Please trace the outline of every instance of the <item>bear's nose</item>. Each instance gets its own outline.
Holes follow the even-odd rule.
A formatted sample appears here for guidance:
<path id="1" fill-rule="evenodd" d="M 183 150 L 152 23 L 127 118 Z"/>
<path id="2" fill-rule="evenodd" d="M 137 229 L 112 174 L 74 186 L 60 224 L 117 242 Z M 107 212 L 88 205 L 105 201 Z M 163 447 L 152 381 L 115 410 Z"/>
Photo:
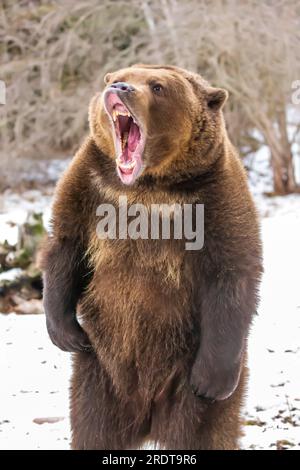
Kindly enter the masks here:
<path id="1" fill-rule="evenodd" d="M 135 90 L 135 88 L 131 85 L 125 82 L 117 82 L 110 85 L 110 88 L 114 88 L 125 92 L 131 92 Z"/>

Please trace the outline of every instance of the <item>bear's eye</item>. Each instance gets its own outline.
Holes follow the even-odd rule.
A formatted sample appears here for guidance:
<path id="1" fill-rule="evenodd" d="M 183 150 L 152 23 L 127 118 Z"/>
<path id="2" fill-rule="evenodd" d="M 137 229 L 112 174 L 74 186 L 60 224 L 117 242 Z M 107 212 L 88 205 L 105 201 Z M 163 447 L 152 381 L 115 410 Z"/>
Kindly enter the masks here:
<path id="1" fill-rule="evenodd" d="M 161 93 L 163 89 L 162 85 L 157 83 L 153 84 L 151 86 L 152 91 L 157 94 Z"/>

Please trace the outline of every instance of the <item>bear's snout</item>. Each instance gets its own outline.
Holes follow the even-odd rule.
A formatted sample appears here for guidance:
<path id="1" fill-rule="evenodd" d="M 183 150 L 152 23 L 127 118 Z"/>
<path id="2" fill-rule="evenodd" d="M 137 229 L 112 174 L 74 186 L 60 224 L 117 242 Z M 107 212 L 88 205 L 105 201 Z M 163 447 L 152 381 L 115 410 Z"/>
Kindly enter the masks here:
<path id="1" fill-rule="evenodd" d="M 126 82 L 118 82 L 111 84 L 109 88 L 116 89 L 123 92 L 131 92 L 135 91 L 135 87 L 132 85 Z"/>

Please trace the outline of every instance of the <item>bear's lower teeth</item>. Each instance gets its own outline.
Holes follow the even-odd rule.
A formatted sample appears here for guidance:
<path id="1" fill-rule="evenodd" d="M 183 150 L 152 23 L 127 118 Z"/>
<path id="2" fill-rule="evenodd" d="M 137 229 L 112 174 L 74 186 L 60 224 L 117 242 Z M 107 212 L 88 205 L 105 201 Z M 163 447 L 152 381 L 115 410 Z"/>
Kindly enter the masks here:
<path id="1" fill-rule="evenodd" d="M 131 169 L 135 167 L 136 163 L 136 161 L 135 160 L 123 161 L 120 156 L 119 158 L 116 159 L 116 163 L 118 167 L 126 169 Z"/>

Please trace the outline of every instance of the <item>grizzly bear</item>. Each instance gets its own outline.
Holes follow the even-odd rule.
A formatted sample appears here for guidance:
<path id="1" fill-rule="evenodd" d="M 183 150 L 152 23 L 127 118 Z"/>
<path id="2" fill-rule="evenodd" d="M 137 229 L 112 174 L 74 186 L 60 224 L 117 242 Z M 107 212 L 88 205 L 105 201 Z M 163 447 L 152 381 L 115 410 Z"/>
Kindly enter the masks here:
<path id="1" fill-rule="evenodd" d="M 149 441 L 162 448 L 171 450 L 238 449 L 241 432 L 241 412 L 247 381 L 247 339 L 252 319 L 257 307 L 259 283 L 262 271 L 261 246 L 258 218 L 247 184 L 246 174 L 226 132 L 222 110 L 227 97 L 226 90 L 212 87 L 198 75 L 177 67 L 139 64 L 105 75 L 105 90 L 92 99 L 89 115 L 90 133 L 57 186 L 53 208 L 52 229 L 43 251 L 42 262 L 44 273 L 44 303 L 48 331 L 53 343 L 63 350 L 73 352 L 73 374 L 71 384 L 72 449 L 137 449 Z M 201 249 L 186 249 L 184 236 L 180 239 L 171 234 L 170 238 L 128 237 L 105 238 L 97 233 L 97 208 L 103 204 L 111 205 L 118 215 L 120 196 L 127 198 L 128 204 L 142 204 L 149 213 L 152 204 L 204 205 L 204 243 Z"/>

